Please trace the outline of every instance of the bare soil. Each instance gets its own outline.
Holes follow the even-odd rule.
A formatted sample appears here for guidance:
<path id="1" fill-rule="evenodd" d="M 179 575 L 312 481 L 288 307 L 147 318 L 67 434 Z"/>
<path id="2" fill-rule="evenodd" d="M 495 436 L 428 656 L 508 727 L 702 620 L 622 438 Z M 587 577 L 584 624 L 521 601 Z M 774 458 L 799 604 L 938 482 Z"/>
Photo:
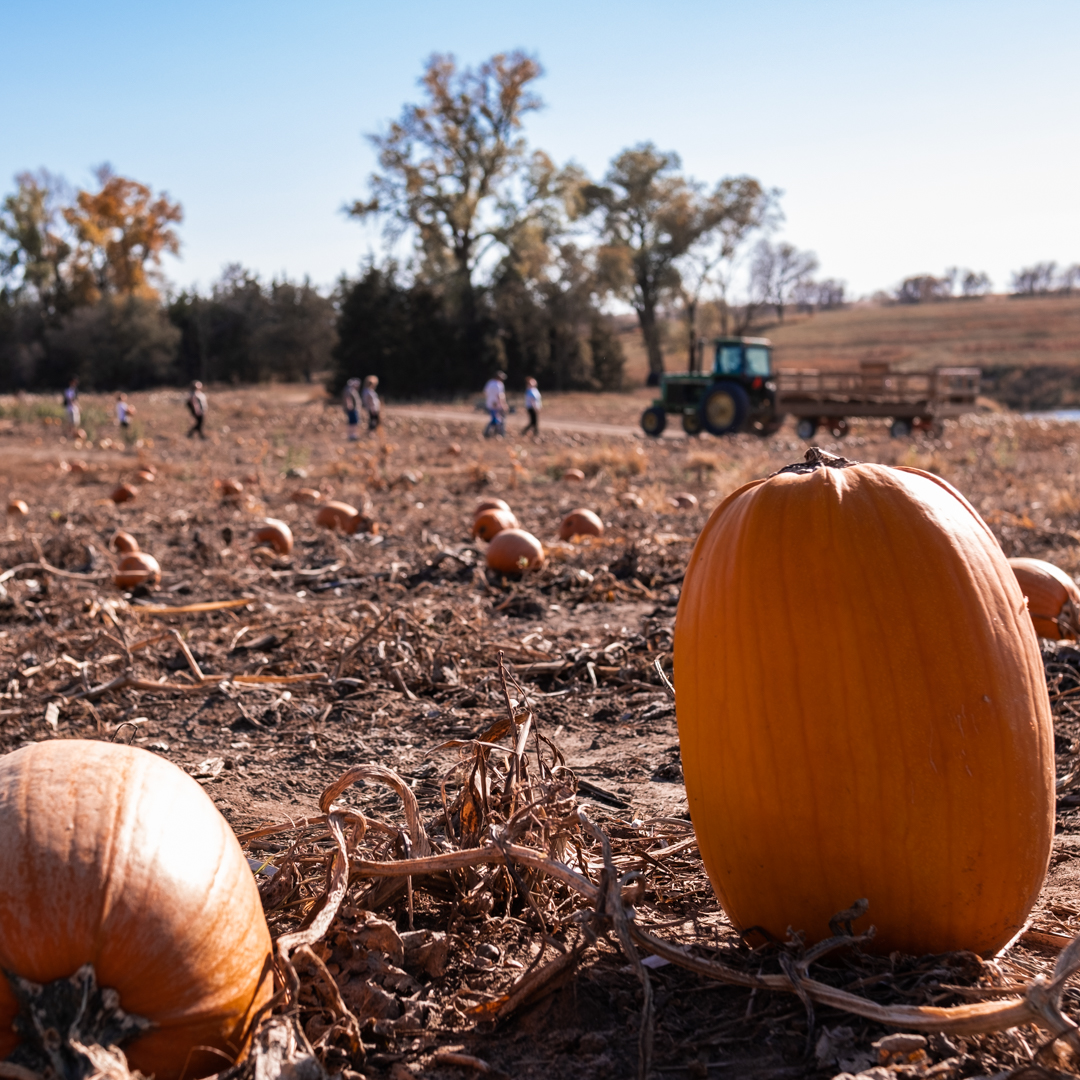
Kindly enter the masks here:
<path id="1" fill-rule="evenodd" d="M 430 833 L 446 832 L 445 794 L 456 844 L 469 828 L 469 762 L 476 762 L 475 739 L 499 746 L 484 759 L 502 777 L 512 768 L 513 747 L 505 735 L 510 711 L 529 707 L 534 730 L 557 747 L 563 763 L 552 769 L 548 807 L 579 805 L 610 838 L 617 868 L 640 870 L 637 920 L 654 932 L 751 971 L 780 971 L 778 945 L 752 953 L 718 908 L 694 847 L 681 773 L 674 706 L 659 671 L 670 672 L 674 613 L 690 547 L 714 506 L 743 483 L 800 459 L 806 447 L 787 429 L 764 441 L 751 436 L 656 441 L 604 429 L 641 408 L 637 397 L 553 398 L 548 414 L 566 422 L 537 440 L 485 440 L 466 410 L 459 420 L 389 409 L 382 432 L 355 444 L 345 443 L 339 411 L 305 387 L 223 391 L 211 395 L 210 440 L 184 438 L 185 416 L 177 393 L 134 395 L 139 427 L 127 444 L 103 423 L 92 440 L 61 443 L 57 425 L 34 416 L 31 402 L 9 403 L 0 429 L 0 493 L 27 501 L 27 519 L 12 519 L 0 549 L 0 570 L 26 567 L 4 580 L 0 594 L 0 750 L 42 738 L 122 738 L 167 757 L 199 779 L 263 867 L 264 900 L 274 934 L 294 929 L 319 908 L 330 853 L 325 840 L 309 830 L 250 837 L 260 826 L 319 817 L 319 796 L 347 767 L 368 761 L 395 770 L 415 796 Z M 315 972 L 304 972 L 300 1020 L 329 1070 L 375 1077 L 468 1075 L 453 1054 L 474 1055 L 493 1075 L 515 1078 L 636 1075 L 642 1022 L 642 984 L 611 932 L 587 943 L 582 905 L 571 894 L 535 885 L 534 897 L 504 877 L 447 876 L 384 900 L 373 915 L 358 880 L 320 949 L 346 1005 L 363 1025 L 363 1049 L 343 1050 Z M 856 422 L 844 443 L 823 444 L 846 457 L 931 469 L 956 484 L 996 531 L 1007 554 L 1046 557 L 1068 571 L 1080 572 L 1080 430 L 1003 413 L 947 424 L 944 439 L 888 440 L 881 426 Z M 879 1066 L 882 1026 L 826 1007 L 809 1016 L 799 998 L 723 985 L 667 964 L 649 970 L 655 1022 L 652 1076 L 831 1077 Z M 965 953 L 933 958 L 872 958 L 850 949 L 816 976 L 888 1004 L 953 1004 L 1051 971 L 1060 947 L 1029 936 L 990 964 Z M 1059 1043 L 1036 1066 L 1031 1059 L 1043 1037 L 1033 1028 L 968 1038 L 933 1037 L 885 1074 L 948 1077 L 1053 1076 L 1076 1065 Z M 1045 935 L 1080 932 L 1080 797 L 1065 790 L 1060 799 L 1053 865 L 1031 927 Z M 510 502 L 523 527 L 544 541 L 544 568 L 514 581 L 485 570 L 482 545 L 470 537 L 472 509 L 481 496 Z M 1071 772 L 1080 746 L 1075 697 L 1059 695 L 1080 684 L 1080 652 L 1048 650 L 1048 679 L 1055 695 L 1059 775 Z M 316 528 L 313 509 L 290 500 L 301 485 L 367 509 L 380 528 L 351 538 Z M 124 594 L 112 582 L 112 533 L 129 530 L 163 570 L 161 585 Z M 348 792 L 352 805 L 403 830 L 401 798 L 389 787 L 363 779 Z M 606 521 L 603 538 L 563 544 L 555 535 L 567 509 L 589 505 Z M 289 522 L 297 543 L 290 557 L 256 550 L 251 529 L 267 515 Z M 534 965 L 539 970 L 579 942 L 572 962 L 545 978 L 533 997 L 492 1019 Z M 600 848 L 580 831 L 565 834 L 595 881 L 603 871 Z M 236 607 L 161 615 L 156 608 L 235 600 Z M 133 502 L 116 507 L 108 496 L 121 479 L 139 488 Z M 385 841 L 380 858 L 407 857 L 405 832 Z M 224 500 L 215 481 L 240 479 L 239 499 Z M 696 509 L 677 509 L 670 496 L 688 491 L 700 501 Z M 140 465 L 156 470 L 152 483 L 135 479 Z M 562 479 L 566 468 L 581 468 L 585 482 Z M 557 761 L 537 740 L 536 762 Z"/>

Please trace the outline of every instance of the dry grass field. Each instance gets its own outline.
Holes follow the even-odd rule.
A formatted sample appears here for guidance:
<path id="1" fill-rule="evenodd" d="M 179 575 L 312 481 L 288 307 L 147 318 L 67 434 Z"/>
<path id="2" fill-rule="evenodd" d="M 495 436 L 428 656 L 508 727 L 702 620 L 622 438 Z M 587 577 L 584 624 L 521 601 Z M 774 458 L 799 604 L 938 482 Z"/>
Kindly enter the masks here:
<path id="1" fill-rule="evenodd" d="M 652 1022 L 652 1077 L 831 1077 L 889 1064 L 873 1077 L 1054 1077 L 1080 1063 L 1060 1042 L 1036 1065 L 1042 1034 L 1029 1027 L 994 1034 L 932 1037 L 897 1056 L 872 1045 L 891 1029 L 819 1003 L 811 1017 L 797 995 L 726 985 L 675 964 L 630 966 L 603 904 L 607 883 L 634 869 L 635 933 L 650 933 L 741 972 L 779 975 L 798 946 L 748 950 L 716 904 L 695 848 L 682 780 L 674 707 L 658 672 L 670 672 L 673 619 L 690 547 L 712 509 L 734 488 L 801 458 L 806 446 L 792 436 L 645 440 L 633 432 L 645 393 L 548 398 L 542 440 L 484 440 L 470 410 L 388 409 L 382 433 L 348 445 L 340 410 L 311 386 L 212 391 L 208 441 L 187 440 L 180 393 L 133 394 L 138 424 L 126 444 L 108 421 L 108 398 L 86 398 L 87 440 L 61 442 L 56 406 L 40 399 L 0 400 L 0 494 L 28 502 L 29 516 L 10 520 L 0 549 L 0 750 L 50 738 L 120 738 L 164 756 L 200 779 L 255 861 L 272 933 L 292 931 L 323 902 L 333 844 L 319 815 L 319 795 L 349 768 L 361 765 L 345 798 L 369 823 L 354 855 L 374 864 L 433 854 L 409 879 L 357 871 L 314 965 L 300 966 L 299 1022 L 328 1071 L 391 1080 L 487 1075 L 514 1079 L 637 1076 L 643 1015 Z M 1007 554 L 1046 557 L 1073 574 L 1080 572 L 1080 429 L 1002 412 L 949 423 L 941 440 L 890 441 L 883 426 L 854 422 L 847 440 L 823 448 L 850 458 L 927 468 L 959 487 L 992 527 Z M 1051 971 L 1064 941 L 1080 930 L 1080 797 L 1064 789 L 1059 799 L 1054 861 L 1029 932 L 992 963 L 967 955 L 872 958 L 849 948 L 812 977 L 882 1005 L 954 1005 L 996 997 Z M 516 581 L 485 571 L 482 545 L 470 536 L 471 508 L 482 496 L 502 497 L 548 550 L 545 568 Z M 162 583 L 125 593 L 113 586 L 110 537 L 122 527 L 162 564 Z M 365 509 L 379 530 L 348 537 L 316 528 L 313 508 L 291 500 L 302 485 Z M 1055 707 L 1059 775 L 1071 773 L 1080 750 L 1080 712 L 1059 692 Z M 569 544 L 557 540 L 559 518 L 574 506 L 591 506 L 608 524 L 602 539 Z M 258 548 L 251 531 L 267 515 L 288 522 L 297 542 L 288 557 Z M 1076 654 L 1049 658 L 1054 692 L 1080 684 Z M 808 321 L 802 350 L 827 349 L 831 315 Z M 108 495 L 123 480 L 139 491 L 119 508 Z M 888 309 L 915 336 L 919 311 Z M 243 491 L 227 500 L 215 482 L 235 478 Z M 674 506 L 676 492 L 693 493 L 697 508 Z M 910 336 L 901 363 L 922 362 Z M 854 329 L 844 338 L 850 359 L 860 347 Z M 775 335 L 785 350 L 798 325 Z"/>

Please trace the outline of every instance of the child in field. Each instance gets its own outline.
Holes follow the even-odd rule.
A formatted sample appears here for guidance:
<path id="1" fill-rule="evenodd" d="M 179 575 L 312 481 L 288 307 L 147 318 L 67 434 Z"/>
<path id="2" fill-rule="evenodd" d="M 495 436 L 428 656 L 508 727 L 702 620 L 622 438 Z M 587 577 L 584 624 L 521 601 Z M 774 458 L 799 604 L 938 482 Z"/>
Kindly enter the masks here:
<path id="1" fill-rule="evenodd" d="M 363 406 L 368 416 L 368 429 L 369 433 L 377 430 L 380 424 L 381 403 L 377 393 L 378 376 L 370 375 L 365 378 L 363 391 L 361 396 Z"/>
<path id="2" fill-rule="evenodd" d="M 538 419 L 542 406 L 540 393 L 537 386 L 537 380 L 530 376 L 526 381 L 526 388 L 524 398 L 524 404 L 530 421 L 521 434 L 527 434 L 532 431 L 538 438 L 539 434 Z"/>
<path id="3" fill-rule="evenodd" d="M 203 426 L 208 406 L 208 401 L 201 382 L 196 380 L 191 385 L 191 389 L 186 400 L 186 406 L 194 419 L 194 423 L 187 434 L 188 439 L 198 434 L 201 439 L 205 440 L 206 436 L 203 430 Z"/>
<path id="4" fill-rule="evenodd" d="M 361 406 L 360 379 L 351 377 L 347 382 L 342 395 L 342 402 L 346 414 L 348 429 L 348 441 L 357 441 L 359 437 L 359 414 Z"/>
<path id="5" fill-rule="evenodd" d="M 117 423 L 122 430 L 126 432 L 130 427 L 130 418 L 135 412 L 135 408 L 127 402 L 127 397 L 125 393 L 118 393 L 115 408 Z"/>
<path id="6" fill-rule="evenodd" d="M 499 371 L 484 386 L 485 405 L 490 417 L 489 423 L 484 430 L 484 436 L 488 438 L 494 435 L 505 435 L 504 420 L 508 410 L 505 394 L 505 388 L 506 372 Z"/>
<path id="7" fill-rule="evenodd" d="M 81 413 L 78 401 L 78 379 L 73 377 L 64 393 L 65 412 L 69 434 L 73 437 L 77 435 L 81 418 Z"/>

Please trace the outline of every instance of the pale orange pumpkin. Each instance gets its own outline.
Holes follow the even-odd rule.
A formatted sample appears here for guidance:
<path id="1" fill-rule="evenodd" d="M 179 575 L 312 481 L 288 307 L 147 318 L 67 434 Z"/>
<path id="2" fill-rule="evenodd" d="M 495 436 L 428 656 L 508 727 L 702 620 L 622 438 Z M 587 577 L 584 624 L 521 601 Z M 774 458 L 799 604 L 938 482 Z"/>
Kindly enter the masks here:
<path id="1" fill-rule="evenodd" d="M 357 508 L 347 503 L 332 500 L 323 504 L 319 509 L 315 517 L 316 524 L 326 528 L 352 534 L 356 533 L 360 527 L 361 515 Z"/>
<path id="2" fill-rule="evenodd" d="M 294 491 L 290 497 L 292 502 L 307 505 L 314 505 L 320 502 L 323 497 L 321 491 L 311 488 L 302 487 Z"/>
<path id="3" fill-rule="evenodd" d="M 576 536 L 588 536 L 601 537 L 604 532 L 604 524 L 595 512 L 586 508 L 578 508 L 568 513 L 562 520 L 559 531 L 559 538 L 567 542 Z"/>
<path id="4" fill-rule="evenodd" d="M 137 540 L 129 533 L 120 529 L 113 536 L 110 543 L 114 550 L 120 553 L 125 554 L 133 553 L 139 551 L 139 546 Z"/>
<path id="5" fill-rule="evenodd" d="M 116 573 L 114 577 L 114 583 L 118 588 L 129 589 L 145 584 L 156 584 L 160 582 L 161 574 L 160 565 L 154 557 L 146 552 L 136 551 L 124 555 L 121 559 Z"/>
<path id="6" fill-rule="evenodd" d="M 471 535 L 489 543 L 495 535 L 506 529 L 517 529 L 519 524 L 513 513 L 507 510 L 493 509 L 488 509 L 479 513 L 475 518 Z"/>
<path id="7" fill-rule="evenodd" d="M 289 555 L 293 548 L 293 534 L 288 524 L 278 519 L 267 518 L 262 526 L 255 531 L 254 538 L 258 541 L 269 544 L 278 555 Z"/>
<path id="8" fill-rule="evenodd" d="M 583 482 L 585 478 L 583 471 L 576 468 L 567 468 L 562 475 L 562 480 L 569 482 Z"/>
<path id="9" fill-rule="evenodd" d="M 537 538 L 527 531 L 517 528 L 503 529 L 493 537 L 486 551 L 486 560 L 489 567 L 500 573 L 519 573 L 540 568 L 544 564 L 545 556 L 543 546 Z"/>
<path id="10" fill-rule="evenodd" d="M 698 498 L 689 492 L 680 492 L 673 495 L 670 500 L 671 504 L 679 509 L 696 509 L 698 506 Z"/>
<path id="11" fill-rule="evenodd" d="M 113 502 L 118 505 L 128 502 L 136 498 L 138 493 L 138 489 L 129 483 L 122 483 L 115 488 L 110 497 Z"/>
<path id="12" fill-rule="evenodd" d="M 29 513 L 29 508 L 27 504 L 24 500 L 15 498 L 10 498 L 7 504 L 7 514 L 12 517 L 26 517 Z"/>
<path id="13" fill-rule="evenodd" d="M 93 964 L 99 986 L 117 991 L 121 1009 L 152 1021 L 154 1028 L 123 1047 L 132 1068 L 164 1080 L 208 1075 L 222 1068 L 222 1056 L 194 1048 L 212 1046 L 234 1060 L 246 1047 L 254 1014 L 271 996 L 270 940 L 254 878 L 233 833 L 200 785 L 172 764 L 144 750 L 108 742 L 54 739 L 35 743 L 0 758 L 0 967 L 35 982 L 47 983 L 73 975 L 82 964 Z M 0 979 L 0 1058 L 10 1054 L 20 1039 L 12 1029 L 17 1004 L 6 979 Z"/>
<path id="14" fill-rule="evenodd" d="M 244 485 L 240 480 L 233 478 L 222 479 L 215 484 L 219 489 L 223 500 L 230 501 L 237 501 L 242 494 L 244 489 Z"/>
<path id="15" fill-rule="evenodd" d="M 620 503 L 627 506 L 639 509 L 644 507 L 644 501 L 640 495 L 633 491 L 626 491 L 620 494 L 619 499 Z"/>
<path id="16" fill-rule="evenodd" d="M 482 500 L 476 504 L 473 513 L 474 519 L 484 512 L 495 510 L 502 511 L 506 513 L 512 513 L 510 506 L 503 500 L 495 498 L 491 498 Z"/>
<path id="17" fill-rule="evenodd" d="M 878 927 L 870 949 L 919 955 L 963 949 L 989 956 L 1020 930 L 1040 891 L 1049 858 L 1055 810 L 1053 733 L 1041 657 L 1019 586 L 991 531 L 962 497 L 941 478 L 912 469 L 847 463 L 812 450 L 807 462 L 735 491 L 715 510 L 695 544 L 682 589 L 674 637 L 674 681 L 685 787 L 702 857 L 719 900 L 738 929 L 760 926 L 782 941 L 790 926 L 812 942 L 829 936 L 829 918 L 864 897 L 870 912 L 854 928 Z"/>
<path id="18" fill-rule="evenodd" d="M 1031 558 L 1013 558 L 1008 560 L 1028 604 L 1028 611 L 1037 636 L 1053 640 L 1077 638 L 1080 634 L 1080 589 L 1066 573 L 1051 563 Z"/>
<path id="19" fill-rule="evenodd" d="M 136 474 L 137 478 L 145 483 L 152 483 L 156 481 L 156 477 L 155 473 L 147 469 L 143 469 Z"/>

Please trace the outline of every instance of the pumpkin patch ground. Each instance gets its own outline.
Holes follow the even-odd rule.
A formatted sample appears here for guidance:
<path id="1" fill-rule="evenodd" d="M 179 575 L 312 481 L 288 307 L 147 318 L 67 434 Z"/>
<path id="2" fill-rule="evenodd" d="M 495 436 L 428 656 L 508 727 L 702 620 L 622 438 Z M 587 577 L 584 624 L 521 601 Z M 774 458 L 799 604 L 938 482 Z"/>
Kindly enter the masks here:
<path id="1" fill-rule="evenodd" d="M 919 1013 L 874 1014 L 874 1008 L 999 1009 L 1053 969 L 1080 925 L 1080 647 L 1064 639 L 1040 645 L 1051 699 L 1058 786 L 1050 872 L 1023 935 L 993 961 L 963 951 L 929 957 L 879 956 L 849 940 L 821 955 L 796 941 L 741 940 L 712 893 L 689 819 L 670 678 L 676 608 L 694 542 L 713 510 L 734 490 L 801 459 L 806 447 L 787 426 L 771 438 L 645 440 L 630 433 L 642 395 L 553 398 L 545 413 L 583 426 L 544 431 L 543 440 L 484 440 L 471 417 L 387 407 L 380 436 L 348 445 L 340 410 L 307 387 L 213 393 L 209 441 L 189 443 L 179 396 L 136 394 L 142 445 L 60 444 L 50 429 L 0 406 L 0 493 L 29 509 L 0 539 L 0 752 L 51 739 L 119 740 L 160 755 L 197 779 L 237 835 L 257 881 L 282 973 L 298 980 L 255 1034 L 254 1051 L 266 1063 L 279 1051 L 308 1073 L 373 1077 L 636 1077 L 647 1054 L 650 1077 L 834 1077 L 840 1075 L 943 1077 L 1074 1075 L 1080 1059 L 1061 1038 L 1033 1062 L 1050 1031 L 1029 1024 L 991 1033 L 976 1017 L 917 1032 Z M 857 424 L 830 454 L 935 473 L 958 489 L 988 525 L 1007 556 L 1045 559 L 1073 577 L 1080 569 L 1080 433 L 1075 426 L 986 413 L 947 426 L 943 440 L 891 441 L 881 425 Z M 471 527 L 478 502 L 500 498 L 545 550 L 542 566 L 506 576 L 490 569 Z M 158 560 L 162 577 L 126 592 L 114 584 L 118 529 Z M 318 507 L 334 500 L 358 508 L 378 529 L 345 532 L 316 525 Z M 935 594 L 894 596 L 879 625 L 934 617 Z M 559 540 L 564 515 L 586 504 L 604 520 L 604 535 Z M 253 538 L 268 517 L 286 523 L 294 541 L 289 553 Z M 156 478 L 123 504 L 110 495 L 148 465 Z M 856 935 L 874 922 L 874 902 L 846 915 Z M 809 637 L 830 631 L 824 609 L 799 629 Z M 213 480 L 236 476 L 242 490 L 225 501 Z M 1061 1010 L 1076 1020 L 1080 999 L 1070 984 Z M 761 647 L 790 650 L 799 644 L 777 634 Z M 778 816 L 802 811 L 782 798 Z"/>

